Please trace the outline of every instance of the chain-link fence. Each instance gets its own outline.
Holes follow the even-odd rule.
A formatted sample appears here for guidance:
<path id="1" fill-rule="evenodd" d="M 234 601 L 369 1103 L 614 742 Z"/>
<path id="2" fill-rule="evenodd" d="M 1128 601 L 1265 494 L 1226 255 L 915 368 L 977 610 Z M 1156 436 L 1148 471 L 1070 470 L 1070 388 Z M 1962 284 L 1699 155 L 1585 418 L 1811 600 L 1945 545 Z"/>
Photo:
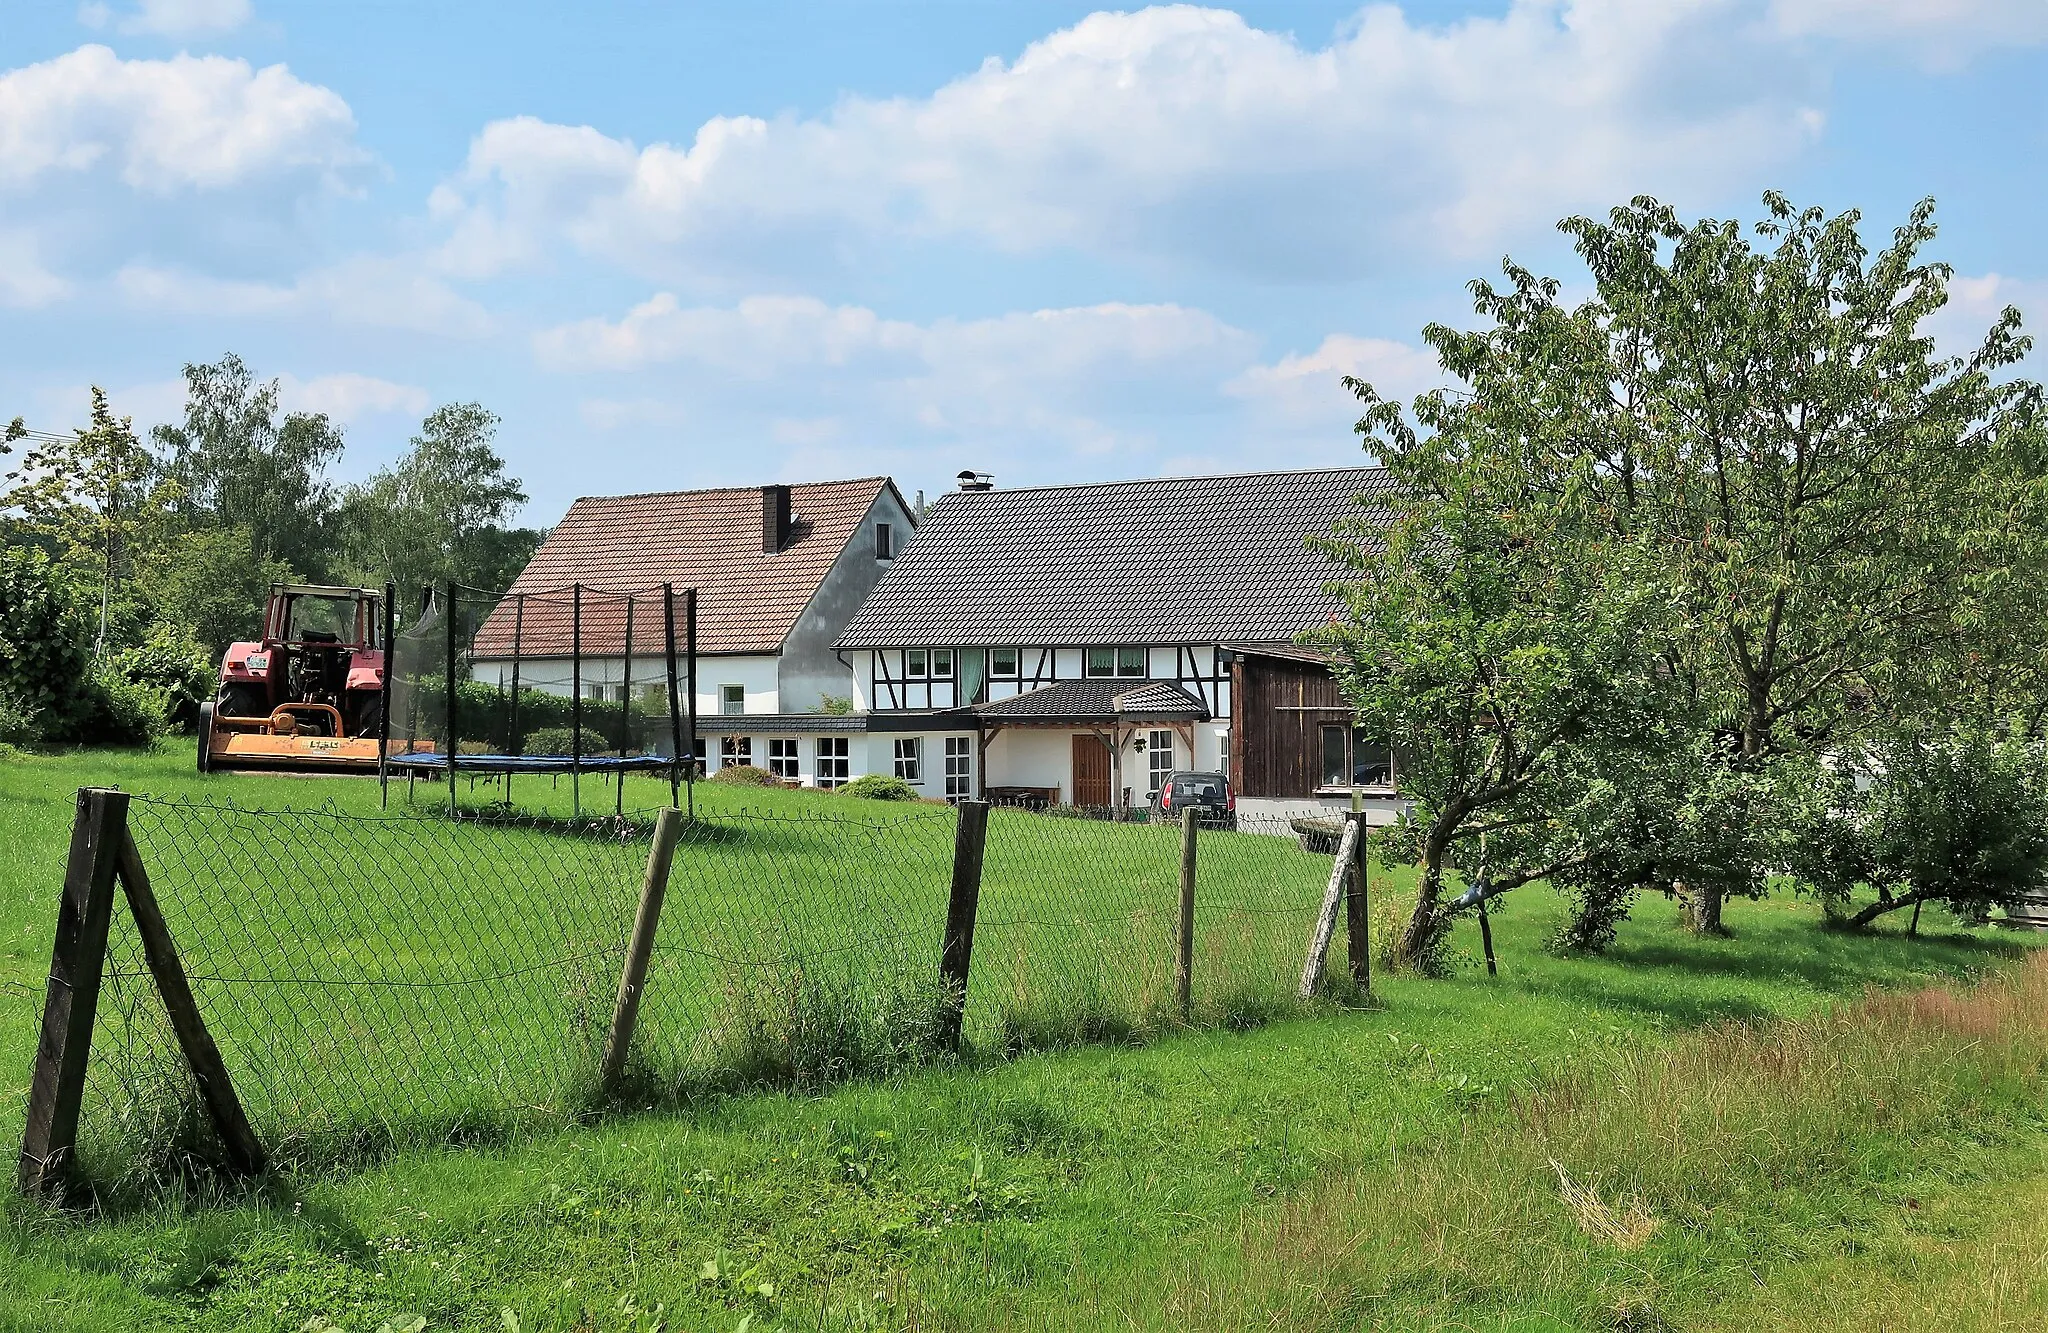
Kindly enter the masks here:
<path id="1" fill-rule="evenodd" d="M 473 1138 L 585 1114 L 603 1103 L 597 1079 L 652 841 L 653 815 L 583 820 L 259 810 L 134 797 L 125 817 L 201 1013 L 253 1128 L 274 1162 L 329 1162 L 428 1137 Z M 610 1093 L 647 1105 L 738 1082 L 828 1080 L 917 1062 L 943 1051 L 946 991 L 938 965 L 955 867 L 957 812 L 925 804 L 855 813 L 706 812 L 681 824 L 624 1079 Z M 1178 1022 L 1244 1024 L 1289 1006 L 1333 861 L 1290 828 L 1230 819 L 1198 834 L 1190 1006 L 1181 1012 L 1175 986 L 1183 850 L 1180 826 L 994 810 L 988 819 L 964 1025 L 969 1048 L 987 1052 L 1158 1029 Z M 115 910 L 87 1079 L 78 1156 L 91 1177 L 158 1176 L 182 1158 L 210 1156 L 201 1101 L 166 1020 L 132 920 Z"/>

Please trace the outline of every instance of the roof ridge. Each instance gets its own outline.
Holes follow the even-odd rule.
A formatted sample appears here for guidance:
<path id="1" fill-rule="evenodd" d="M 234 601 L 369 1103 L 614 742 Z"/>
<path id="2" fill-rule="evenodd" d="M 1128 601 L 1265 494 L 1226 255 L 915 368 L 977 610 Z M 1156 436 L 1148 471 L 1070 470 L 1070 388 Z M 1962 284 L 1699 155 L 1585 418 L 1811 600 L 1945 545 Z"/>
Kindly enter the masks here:
<path id="1" fill-rule="evenodd" d="M 571 508 L 586 501 L 634 500 L 758 491 L 769 485 L 788 485 L 793 489 L 799 487 L 842 487 L 870 483 L 887 484 L 893 479 L 884 473 L 867 476 L 821 481 L 812 481 L 679 489 L 611 495 L 591 495 L 579 496 L 571 502 Z"/>
<path id="2" fill-rule="evenodd" d="M 974 495 L 980 497 L 1012 495 L 1056 491 L 1107 489 L 1117 487 L 1265 477 L 1334 475 L 1342 473 L 1385 472 L 1389 470 L 1387 464 L 1375 463 L 1370 466 L 1272 469 L 1222 473 L 1209 473 L 1128 478 L 1091 482 L 1080 482 L 1008 487 L 998 486 L 986 491 L 943 491 L 932 503 L 962 495 Z"/>

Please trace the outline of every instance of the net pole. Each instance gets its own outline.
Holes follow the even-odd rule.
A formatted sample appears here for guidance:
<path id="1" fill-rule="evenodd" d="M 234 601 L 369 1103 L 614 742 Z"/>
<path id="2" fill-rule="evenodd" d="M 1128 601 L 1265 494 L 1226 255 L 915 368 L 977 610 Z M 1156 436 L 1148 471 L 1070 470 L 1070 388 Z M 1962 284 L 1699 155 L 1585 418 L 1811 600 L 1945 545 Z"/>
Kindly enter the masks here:
<path id="1" fill-rule="evenodd" d="M 451 818 L 456 815 L 458 804 L 457 781 L 455 758 L 459 742 L 457 731 L 457 717 L 455 584 L 452 579 L 446 582 L 445 631 L 446 655 L 446 757 L 448 769 L 448 786 Z"/>
<path id="2" fill-rule="evenodd" d="M 582 710 L 581 677 L 582 584 L 572 584 L 572 805 L 575 817 L 580 817 L 581 730 Z"/>
<path id="3" fill-rule="evenodd" d="M 521 686 L 520 673 L 525 593 L 514 594 L 514 623 L 512 649 L 511 692 L 507 740 L 508 749 L 515 755 L 523 754 L 523 737 L 519 728 L 519 694 Z M 511 802 L 511 772 L 508 767 L 505 777 L 505 797 L 508 807 Z"/>
<path id="4" fill-rule="evenodd" d="M 396 662 L 395 629 L 396 625 L 395 596 L 395 583 L 388 579 L 384 585 L 384 595 L 381 645 L 384 656 L 383 688 L 378 731 L 379 751 L 378 772 L 381 808 L 388 808 L 388 756 L 391 726 L 391 703 L 396 684 L 395 668 Z"/>
<path id="5" fill-rule="evenodd" d="M 623 818 L 623 785 L 625 773 L 624 761 L 630 748 L 632 693 L 631 684 L 635 610 L 635 600 L 629 591 L 626 595 L 622 679 L 622 720 L 618 750 L 622 762 L 615 775 L 615 816 Z"/>
<path id="6" fill-rule="evenodd" d="M 680 805 L 681 764 L 683 752 L 681 732 L 681 712 L 679 698 L 677 648 L 673 583 L 663 583 L 666 684 L 672 749 L 671 778 L 671 806 Z"/>
<path id="7" fill-rule="evenodd" d="M 698 748 L 700 743 L 698 724 L 698 677 L 697 612 L 698 590 L 693 587 L 686 591 L 686 638 L 688 677 L 688 692 L 687 699 L 689 747 L 689 767 L 686 771 L 687 797 L 687 813 L 694 819 L 694 782 L 696 774 Z"/>

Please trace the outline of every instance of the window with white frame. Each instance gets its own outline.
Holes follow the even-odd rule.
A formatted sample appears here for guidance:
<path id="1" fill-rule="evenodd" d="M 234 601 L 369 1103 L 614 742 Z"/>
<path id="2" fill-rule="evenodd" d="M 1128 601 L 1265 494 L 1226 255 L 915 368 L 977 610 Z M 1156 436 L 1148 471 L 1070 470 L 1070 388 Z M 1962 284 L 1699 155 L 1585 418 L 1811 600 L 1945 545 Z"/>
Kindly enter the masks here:
<path id="1" fill-rule="evenodd" d="M 991 679 L 1002 680 L 1017 680 L 1020 675 L 1020 651 L 1015 648 L 993 648 L 989 650 L 990 675 Z"/>
<path id="2" fill-rule="evenodd" d="M 719 686 L 720 710 L 723 715 L 740 715 L 745 713 L 745 690 L 742 684 L 723 684 Z"/>
<path id="3" fill-rule="evenodd" d="M 929 655 L 926 649 L 906 649 L 905 654 L 905 677 L 914 680 L 921 680 L 929 678 Z"/>
<path id="4" fill-rule="evenodd" d="M 944 768 L 945 794 L 948 798 L 964 798 L 972 795 L 972 737 L 946 737 L 945 741 Z"/>
<path id="5" fill-rule="evenodd" d="M 1175 736 L 1171 730 L 1151 730 L 1147 739 L 1149 795 L 1156 795 L 1176 767 Z"/>
<path id="6" fill-rule="evenodd" d="M 902 737 L 894 740 L 894 776 L 908 782 L 921 783 L 921 737 Z"/>
<path id="7" fill-rule="evenodd" d="M 793 738 L 771 738 L 768 743 L 769 770 L 778 779 L 794 782 L 800 779 L 799 741 Z"/>
<path id="8" fill-rule="evenodd" d="M 935 680 L 951 680 L 954 675 L 954 652 L 950 649 L 932 649 L 930 653 L 930 677 Z"/>
<path id="9" fill-rule="evenodd" d="M 1090 648 L 1085 651 L 1084 674 L 1089 677 L 1127 677 L 1144 678 L 1148 673 L 1145 648 L 1140 647 Z"/>
<path id="10" fill-rule="evenodd" d="M 835 788 L 845 784 L 850 774 L 848 738 L 841 736 L 816 738 L 814 772 L 816 785 L 821 788 Z"/>
<path id="11" fill-rule="evenodd" d="M 728 736 L 721 738 L 720 745 L 721 767 L 744 766 L 752 766 L 752 754 L 751 737 L 743 736 Z"/>

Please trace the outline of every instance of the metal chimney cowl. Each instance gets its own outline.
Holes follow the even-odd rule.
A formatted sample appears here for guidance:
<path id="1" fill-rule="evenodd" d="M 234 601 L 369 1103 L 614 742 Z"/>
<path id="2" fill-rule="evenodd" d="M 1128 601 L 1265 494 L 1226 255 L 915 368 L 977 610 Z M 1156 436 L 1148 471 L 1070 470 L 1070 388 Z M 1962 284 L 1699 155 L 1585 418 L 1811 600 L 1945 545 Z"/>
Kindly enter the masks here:
<path id="1" fill-rule="evenodd" d="M 985 492 L 993 489 L 992 474 L 966 469 L 957 474 L 958 490 L 965 492 Z"/>

